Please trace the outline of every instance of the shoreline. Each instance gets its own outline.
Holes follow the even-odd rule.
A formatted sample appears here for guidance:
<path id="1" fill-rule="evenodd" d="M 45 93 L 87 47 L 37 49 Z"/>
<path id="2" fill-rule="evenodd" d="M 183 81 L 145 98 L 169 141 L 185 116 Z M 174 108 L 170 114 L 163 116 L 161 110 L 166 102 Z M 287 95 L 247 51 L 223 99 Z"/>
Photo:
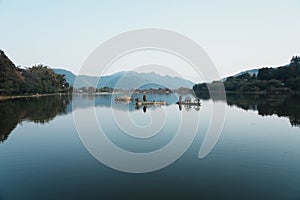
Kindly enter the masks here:
<path id="1" fill-rule="evenodd" d="M 11 99 L 26 98 L 34 98 L 47 96 L 66 95 L 71 95 L 75 93 L 52 93 L 54 94 L 41 94 L 23 95 L 19 95 L 5 96 L 1 96 L 0 94 L 0 101 L 3 100 Z M 299 92 L 243 92 L 229 91 L 224 92 L 227 94 L 251 94 L 266 95 L 271 94 L 284 95 L 282 94 L 288 95 L 299 94 Z M 98 93 L 93 93 L 93 95 L 106 95 L 117 94 L 121 94 L 122 92 L 113 93 L 107 92 L 96 92 Z M 196 91 L 199 93 L 210 93 L 207 91 Z M 88 95 L 88 93 L 76 93 L 78 95 Z M 215 93 L 219 93 L 217 92 L 212 92 Z M 147 92 L 146 94 L 148 94 Z"/>
<path id="2" fill-rule="evenodd" d="M 69 93 L 55 93 L 51 94 L 39 94 L 25 95 L 21 95 L 5 96 L 0 96 L 0 101 L 3 100 L 12 99 L 27 98 L 32 98 L 41 97 L 48 96 L 63 95 L 69 95 Z"/>
<path id="3" fill-rule="evenodd" d="M 231 91 L 225 91 L 225 94 L 259 94 L 263 95 L 272 94 L 289 94 L 291 95 L 296 94 L 300 94 L 300 93 L 296 91 L 288 92 L 268 92 L 264 91 L 254 92 L 247 92 Z M 197 91 L 194 93 L 211 93 L 208 91 Z M 212 93 L 222 93 L 224 92 L 212 91 Z"/>

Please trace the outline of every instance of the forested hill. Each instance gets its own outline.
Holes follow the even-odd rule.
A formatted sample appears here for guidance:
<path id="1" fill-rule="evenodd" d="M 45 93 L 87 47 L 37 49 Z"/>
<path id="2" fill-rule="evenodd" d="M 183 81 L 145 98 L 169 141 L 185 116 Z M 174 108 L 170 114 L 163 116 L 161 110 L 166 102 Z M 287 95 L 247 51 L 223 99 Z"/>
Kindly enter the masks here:
<path id="1" fill-rule="evenodd" d="M 8 58 L 2 50 L 0 50 L 0 95 L 11 95 L 30 94 L 34 94 L 38 93 L 41 94 L 45 94 L 61 92 L 67 92 L 69 89 L 69 84 L 67 83 L 64 75 L 57 74 L 51 69 L 47 67 L 42 65 L 34 66 L 29 68 L 23 69 L 16 67 L 12 61 Z"/>
<path id="2" fill-rule="evenodd" d="M 246 73 L 236 76 L 232 76 L 227 78 L 224 82 L 225 90 L 228 92 L 284 92 L 288 93 L 293 92 L 300 92 L 300 56 L 294 56 L 291 60 L 289 64 L 285 66 L 274 68 L 262 68 L 258 70 L 258 74 L 252 74 Z M 213 89 L 218 89 L 222 82 L 218 81 L 215 81 L 211 83 L 203 83 L 194 85 L 193 89 L 196 92 L 208 91 L 208 88 Z"/>

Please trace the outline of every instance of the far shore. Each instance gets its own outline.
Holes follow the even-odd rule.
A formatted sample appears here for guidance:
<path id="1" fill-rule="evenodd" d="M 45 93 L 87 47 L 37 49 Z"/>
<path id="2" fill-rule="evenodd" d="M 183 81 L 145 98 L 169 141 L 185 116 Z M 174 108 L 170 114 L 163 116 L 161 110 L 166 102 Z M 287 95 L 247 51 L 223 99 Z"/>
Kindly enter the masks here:
<path id="1" fill-rule="evenodd" d="M 262 91 L 248 92 L 232 91 L 225 91 L 226 94 L 257 94 L 261 95 L 274 94 L 299 94 L 299 92 L 295 91 L 285 92 L 269 91 Z M 216 93 L 223 93 L 225 92 L 212 91 L 208 92 L 210 91 L 196 91 L 196 93 L 211 93 L 209 92 Z"/>
<path id="2" fill-rule="evenodd" d="M 40 94 L 22 95 L 18 95 L 4 96 L 0 96 L 0 101 L 3 100 L 9 99 L 28 98 L 33 98 L 47 96 L 66 95 L 71 95 L 74 93 L 53 93 L 51 94 Z M 300 94 L 297 92 L 267 92 L 263 91 L 255 92 L 244 92 L 230 91 L 226 91 L 226 94 L 257 94 L 261 95 L 274 94 L 282 95 L 283 94 L 289 95 L 290 94 Z M 92 95 L 103 95 L 120 94 L 124 92 L 95 92 L 97 93 L 92 93 Z M 74 94 L 81 95 L 90 95 L 90 93 L 76 93 Z M 207 91 L 196 91 L 199 93 L 210 93 Z M 147 93 L 142 93 L 145 94 L 149 94 Z"/>

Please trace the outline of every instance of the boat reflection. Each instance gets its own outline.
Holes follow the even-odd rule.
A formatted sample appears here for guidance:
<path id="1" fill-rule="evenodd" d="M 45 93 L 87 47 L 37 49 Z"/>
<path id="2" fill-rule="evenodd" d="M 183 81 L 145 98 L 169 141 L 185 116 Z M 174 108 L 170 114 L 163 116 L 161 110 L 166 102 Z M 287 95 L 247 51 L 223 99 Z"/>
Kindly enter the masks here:
<path id="1" fill-rule="evenodd" d="M 63 96 L 56 95 L 58 96 L 50 96 L 34 98 L 10 99 L 0 101 L 0 142 L 5 141 L 18 124 L 24 121 L 31 121 L 35 123 L 46 123 L 52 120 L 57 116 L 69 113 L 78 108 L 82 109 L 92 107 L 109 107 L 120 110 L 130 111 L 140 110 L 145 113 L 150 109 L 162 108 L 162 106 L 171 106 L 177 103 L 179 111 L 199 111 L 201 105 L 200 100 L 190 101 L 188 97 L 184 102 L 181 97 L 178 102 L 175 95 L 149 95 L 146 100 L 147 103 L 155 100 L 168 102 L 168 105 L 152 105 L 136 104 L 132 102 L 126 102 L 122 101 L 114 102 L 115 99 L 113 95 L 91 95 Z M 300 127 L 300 95 L 287 95 L 273 94 L 269 95 L 255 94 L 227 94 L 227 99 L 220 98 L 210 99 L 209 94 L 204 94 L 204 96 L 198 95 L 196 96 L 203 101 L 219 101 L 227 103 L 228 106 L 235 106 L 240 109 L 257 111 L 257 115 L 266 116 L 275 115 L 279 117 L 284 117 L 289 119 L 291 125 L 294 126 Z M 142 98 L 142 96 L 134 96 L 134 98 Z"/>
<path id="2" fill-rule="evenodd" d="M 188 111 L 192 110 L 193 109 L 197 111 L 201 110 L 200 109 L 201 103 L 200 104 L 200 99 L 198 98 L 196 98 L 193 102 L 190 96 L 186 96 L 184 101 L 182 100 L 182 96 L 179 96 L 179 100 L 175 103 L 178 104 L 180 112 L 182 110 L 182 106 L 184 106 L 185 110 Z"/>

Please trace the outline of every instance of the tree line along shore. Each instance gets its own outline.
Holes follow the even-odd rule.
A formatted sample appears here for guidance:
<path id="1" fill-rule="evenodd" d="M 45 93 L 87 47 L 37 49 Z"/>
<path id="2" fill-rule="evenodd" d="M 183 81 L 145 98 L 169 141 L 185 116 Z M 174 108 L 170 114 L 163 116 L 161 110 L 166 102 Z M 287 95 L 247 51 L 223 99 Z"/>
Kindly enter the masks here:
<path id="1" fill-rule="evenodd" d="M 191 92 L 199 93 L 200 92 L 220 92 L 222 89 L 229 93 L 300 93 L 300 56 L 293 56 L 289 64 L 281 67 L 273 68 L 260 68 L 257 73 L 243 73 L 239 75 L 229 77 L 222 81 L 214 81 L 210 83 L 203 83 L 195 84 L 192 89 L 184 88 L 172 89 L 164 88 L 152 89 L 154 88 L 140 90 L 138 89 L 135 90 L 141 93 L 155 93 L 162 94 L 176 92 L 182 92 L 186 93 Z M 111 93 L 117 91 L 124 91 L 121 89 L 115 89 L 106 87 L 102 88 L 77 88 L 73 90 L 73 87 L 67 82 L 64 74 L 58 74 L 48 67 L 43 65 L 39 65 L 26 68 L 16 67 L 12 61 L 8 58 L 2 50 L 0 50 L 0 100 L 10 98 L 33 97 L 58 94 L 69 94 L 73 92 L 82 92 L 93 93 L 102 92 Z"/>
<path id="2" fill-rule="evenodd" d="M 274 68 L 262 68 L 258 70 L 257 74 L 244 73 L 240 75 L 228 77 L 225 81 L 214 81 L 211 83 L 202 83 L 194 85 L 193 89 L 196 93 L 199 92 L 217 92 L 223 89 L 228 93 L 235 93 L 233 92 L 242 93 L 300 93 L 300 56 L 293 56 L 289 64 L 285 66 Z"/>

